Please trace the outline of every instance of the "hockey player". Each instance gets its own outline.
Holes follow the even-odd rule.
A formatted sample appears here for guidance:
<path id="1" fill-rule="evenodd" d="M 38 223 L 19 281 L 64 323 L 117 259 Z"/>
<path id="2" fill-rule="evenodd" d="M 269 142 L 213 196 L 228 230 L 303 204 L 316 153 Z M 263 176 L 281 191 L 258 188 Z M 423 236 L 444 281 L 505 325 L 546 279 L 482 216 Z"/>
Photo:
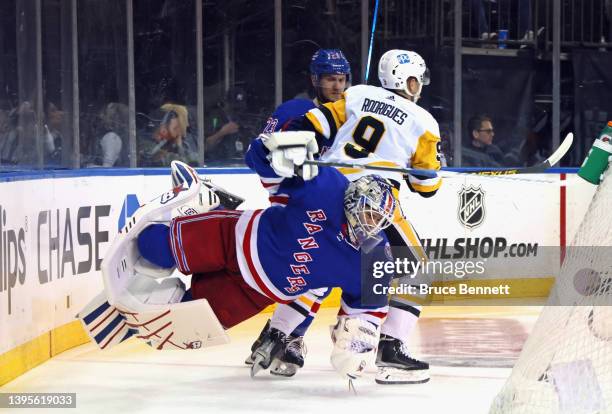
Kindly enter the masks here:
<path id="1" fill-rule="evenodd" d="M 310 132 L 287 132 L 262 135 L 252 143 L 246 157 L 247 164 L 263 178 L 276 178 L 287 200 L 281 205 L 254 211 L 228 211 L 218 210 L 173 219 L 169 227 L 151 220 L 145 228 L 136 218 L 134 226 L 140 230 L 131 238 L 137 240 L 138 253 L 146 262 L 162 268 L 177 267 L 183 274 L 193 274 L 188 299 L 206 299 L 223 327 L 228 328 L 254 315 L 273 302 L 286 303 L 310 290 L 325 287 L 340 287 L 343 291 L 342 306 L 332 338 L 335 343 L 331 358 L 332 365 L 343 377 L 353 379 L 361 374 L 370 355 L 375 352 L 381 321 L 387 314 L 387 298 L 367 288 L 369 282 L 361 277 L 363 255 L 372 260 L 385 260 L 388 249 L 373 247 L 389 245 L 382 230 L 391 224 L 395 204 L 390 185 L 380 177 L 370 176 L 351 183 L 334 168 L 303 166 L 299 176 L 295 176 L 296 166 L 317 152 L 314 134 Z M 285 341 L 287 333 L 272 328 L 270 338 L 256 356 L 256 366 L 269 366 L 276 347 Z M 108 273 L 113 284 L 117 271 L 125 269 L 127 259 L 122 259 Z M 179 187 L 161 198 L 160 205 L 169 202 L 183 190 Z M 183 164 L 183 168 L 190 171 L 191 181 L 199 185 L 196 173 Z M 370 281 L 388 285 L 389 277 Z M 141 332 L 141 336 L 151 337 L 151 332 Z M 114 244 L 108 251 L 118 251 Z M 364 275 L 371 274 L 367 266 Z"/>
<path id="2" fill-rule="evenodd" d="M 303 116 L 307 111 L 325 103 L 334 102 L 342 97 L 342 94 L 350 84 L 351 80 L 351 71 L 350 64 L 340 49 L 319 49 L 312 57 L 309 67 L 310 77 L 315 93 L 314 100 L 297 98 L 286 101 L 277 107 L 274 112 L 268 119 L 263 131 L 264 133 L 268 133 L 286 130 L 290 122 L 296 118 Z"/>
<path id="3" fill-rule="evenodd" d="M 342 94 L 351 83 L 351 71 L 350 64 L 340 49 L 319 49 L 312 57 L 309 68 L 310 77 L 315 93 L 315 99 L 292 99 L 281 104 L 268 119 L 263 132 L 267 133 L 285 130 L 293 120 L 304 116 L 307 111 L 323 103 L 334 102 L 341 98 Z M 295 319 L 295 312 L 299 313 L 299 318 L 303 320 L 293 331 L 285 343 L 284 349 L 269 369 L 273 375 L 288 376 L 293 376 L 299 367 L 304 365 L 304 348 L 303 337 L 323 299 L 327 296 L 329 290 L 324 289 L 320 291 L 310 293 L 294 302 L 277 306 L 272 319 L 276 325 L 288 320 Z M 270 321 L 268 321 L 262 332 L 251 348 L 251 354 L 246 358 L 245 364 L 252 365 L 255 351 L 262 341 L 270 331 Z M 274 205 L 280 200 L 277 195 L 278 189 L 274 182 L 263 178 L 263 184 L 270 193 L 270 201 Z M 328 148 L 323 142 L 319 152 L 323 152 Z"/>
<path id="4" fill-rule="evenodd" d="M 329 102 L 309 112 L 301 125 L 295 120 L 291 125 L 285 124 L 285 128 L 315 130 L 320 147 L 332 146 L 330 150 L 321 154 L 323 160 L 360 162 L 364 164 L 391 165 L 429 169 L 439 169 L 439 129 L 436 121 L 427 111 L 416 105 L 423 86 L 429 83 L 429 75 L 424 61 L 418 54 L 409 51 L 391 50 L 384 54 L 379 63 L 379 78 L 384 88 L 362 85 L 349 88 L 340 100 Z M 420 383 L 429 380 L 428 364 L 410 357 L 404 345 L 417 322 L 420 312 L 419 297 L 412 300 L 396 297 L 391 302 L 391 312 L 382 329 L 384 335 L 381 340 L 377 362 L 379 371 L 376 379 L 378 383 Z M 326 296 L 325 292 L 311 292 L 288 305 L 279 306 L 252 347 L 253 353 L 268 333 L 270 326 L 288 328 L 299 323 L 284 353 L 272 366 L 271 373 L 278 375 L 291 376 L 304 364 L 303 345 L 303 336 L 322 300 Z M 398 208 L 393 227 L 386 230 L 393 246 L 409 246 L 412 260 L 426 259 L 417 234 Z M 428 179 L 411 175 L 407 180 L 409 188 L 425 197 L 431 197 L 441 184 L 440 178 Z M 369 173 L 364 170 L 339 169 L 352 180 Z M 264 185 L 271 193 L 271 202 L 277 200 L 276 185 L 264 181 Z M 387 177 L 393 180 L 397 197 L 401 175 L 388 173 Z M 384 136 L 383 144 L 378 145 Z M 252 356 L 246 362 L 252 362 Z"/>
<path id="5" fill-rule="evenodd" d="M 416 104 L 425 85 L 429 84 L 429 73 L 422 57 L 415 52 L 402 50 L 389 50 L 379 60 L 378 74 L 382 87 L 359 85 L 349 88 L 340 100 L 325 104 L 308 112 L 299 128 L 316 132 L 318 142 L 333 142 L 331 148 L 320 157 L 325 161 L 348 161 L 359 164 L 410 167 L 437 171 L 440 167 L 440 136 L 438 124 L 428 112 Z M 377 357 L 378 374 L 375 380 L 379 383 L 419 383 L 429 381 L 428 364 L 410 357 L 405 344 L 419 317 L 422 299 L 417 297 L 411 299 L 392 297 L 390 304 L 390 312 L 383 326 Z M 411 224 L 404 218 L 398 203 L 393 225 L 385 231 L 392 246 L 409 246 L 413 260 L 427 260 L 419 239 Z M 441 185 L 441 179 L 409 175 L 405 180 L 410 190 L 424 197 L 432 197 Z M 394 196 L 398 198 L 400 183 L 405 177 L 398 173 L 379 172 L 394 183 Z M 367 174 L 368 170 L 339 168 L 352 181 Z"/>

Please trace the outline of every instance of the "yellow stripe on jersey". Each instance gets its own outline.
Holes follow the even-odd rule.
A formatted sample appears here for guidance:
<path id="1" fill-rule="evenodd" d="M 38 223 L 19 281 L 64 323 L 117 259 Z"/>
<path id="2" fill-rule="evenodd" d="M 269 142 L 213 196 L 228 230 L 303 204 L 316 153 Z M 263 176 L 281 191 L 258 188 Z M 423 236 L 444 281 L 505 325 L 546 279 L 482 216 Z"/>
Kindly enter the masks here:
<path id="1" fill-rule="evenodd" d="M 343 98 L 337 101 L 332 103 L 328 103 L 324 104 L 332 113 L 337 124 L 338 128 L 343 125 L 346 121 L 346 101 L 343 93 Z"/>
<path id="2" fill-rule="evenodd" d="M 416 191 L 421 193 L 425 193 L 432 192 L 437 190 L 441 187 L 442 183 L 442 181 L 439 177 L 437 181 L 434 185 L 424 185 L 413 183 L 411 180 L 410 184 L 412 188 Z"/>
<path id="3" fill-rule="evenodd" d="M 419 137 L 416 149 L 411 159 L 411 168 L 434 170 L 438 170 L 441 168 L 440 161 L 438 157 L 438 143 L 441 139 L 429 131 L 427 131 Z"/>
<path id="4" fill-rule="evenodd" d="M 314 305 L 314 301 L 311 300 L 304 295 L 301 295 L 297 300 L 303 303 L 308 306 L 309 310 Z"/>
<path id="5" fill-rule="evenodd" d="M 404 237 L 408 242 L 407 244 L 411 247 L 415 256 L 419 255 L 420 259 L 427 261 L 427 257 L 417 236 L 414 230 L 406 218 L 403 216 L 399 202 L 399 190 L 393 187 L 392 191 L 393 195 L 397 202 L 397 206 L 394 212 L 393 222 L 392 224 Z"/>
<path id="6" fill-rule="evenodd" d="M 306 113 L 306 117 L 311 123 L 314 127 L 317 133 L 323 135 L 323 129 L 321 124 L 315 115 L 309 111 L 309 112 Z"/>
<path id="7" fill-rule="evenodd" d="M 343 98 L 335 102 L 330 102 L 319 106 L 309 111 L 306 115 L 307 119 L 312 123 L 317 133 L 329 139 L 334 139 L 338 130 L 346 121 L 346 100 Z"/>
<path id="8" fill-rule="evenodd" d="M 411 168 L 433 170 L 440 170 L 441 167 L 438 150 L 440 138 L 429 131 L 425 131 L 418 139 L 416 150 L 412 156 L 411 161 Z M 418 183 L 416 177 L 409 177 L 410 184 L 414 190 L 420 193 L 428 193 L 436 191 L 440 187 L 442 182 L 440 176 L 436 179 L 428 179 L 426 184 L 424 183 Z"/>

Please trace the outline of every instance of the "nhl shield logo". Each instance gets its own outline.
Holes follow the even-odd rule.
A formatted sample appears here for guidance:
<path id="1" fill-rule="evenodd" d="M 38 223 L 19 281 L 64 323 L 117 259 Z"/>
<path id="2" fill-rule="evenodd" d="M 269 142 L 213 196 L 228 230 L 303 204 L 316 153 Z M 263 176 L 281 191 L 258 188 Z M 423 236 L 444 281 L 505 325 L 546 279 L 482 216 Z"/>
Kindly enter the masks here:
<path id="1" fill-rule="evenodd" d="M 462 188 L 459 194 L 459 198 L 458 217 L 460 222 L 466 227 L 471 229 L 477 227 L 483 222 L 485 215 L 484 196 L 484 192 L 480 186 L 476 187 L 470 185 L 469 187 L 462 186 Z"/>

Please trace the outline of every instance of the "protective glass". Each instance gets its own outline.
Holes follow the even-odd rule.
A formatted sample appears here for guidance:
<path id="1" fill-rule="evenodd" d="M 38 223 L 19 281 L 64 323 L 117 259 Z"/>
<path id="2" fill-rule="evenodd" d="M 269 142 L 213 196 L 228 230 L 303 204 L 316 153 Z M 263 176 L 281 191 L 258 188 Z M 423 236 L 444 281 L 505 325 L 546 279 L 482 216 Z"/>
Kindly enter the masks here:
<path id="1" fill-rule="evenodd" d="M 431 78 L 430 77 L 430 70 L 427 68 L 426 67 L 425 71 L 422 76 L 422 84 L 425 85 L 429 85 L 430 83 Z"/>

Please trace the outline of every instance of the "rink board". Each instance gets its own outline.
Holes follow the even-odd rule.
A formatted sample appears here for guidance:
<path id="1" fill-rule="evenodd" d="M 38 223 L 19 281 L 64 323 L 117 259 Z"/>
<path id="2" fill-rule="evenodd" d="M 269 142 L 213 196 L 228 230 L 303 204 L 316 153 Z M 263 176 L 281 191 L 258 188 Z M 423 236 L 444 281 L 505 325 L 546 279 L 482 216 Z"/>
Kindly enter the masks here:
<path id="1" fill-rule="evenodd" d="M 154 197 L 169 187 L 170 179 L 167 169 L 139 170 L 111 170 L 99 169 L 5 175 L 0 187 L 0 385 L 61 351 L 85 342 L 86 338 L 74 320 L 76 313 L 103 287 L 99 272 L 100 263 L 118 225 L 124 201 L 128 195 L 136 195 L 141 203 Z M 465 243 L 503 239 L 509 244 L 537 244 L 541 246 L 557 246 L 564 243 L 576 228 L 592 194 L 592 187 L 580 185 L 573 175 L 568 175 L 568 190 L 555 184 L 474 177 L 447 180 L 434 198 L 424 199 L 403 189 L 401 198 L 404 212 L 418 230 L 419 236 L 442 254 L 442 245 L 452 246 L 459 238 Z M 257 177 L 245 169 L 209 169 L 200 171 L 210 176 L 215 183 L 247 199 L 240 209 L 264 208 L 268 205 L 267 196 Z M 516 281 L 516 296 L 544 296 L 550 287 L 553 276 L 545 264 L 536 264 L 527 273 L 514 269 L 494 269 L 479 278 L 493 284 L 501 280 Z M 466 200 L 472 200 L 469 209 L 482 209 L 480 222 L 462 214 L 466 207 Z M 547 174 L 529 177 L 551 181 L 560 181 L 560 174 Z M 327 301 L 328 306 L 338 306 L 338 292 Z M 469 197 L 478 196 L 476 203 Z"/>

